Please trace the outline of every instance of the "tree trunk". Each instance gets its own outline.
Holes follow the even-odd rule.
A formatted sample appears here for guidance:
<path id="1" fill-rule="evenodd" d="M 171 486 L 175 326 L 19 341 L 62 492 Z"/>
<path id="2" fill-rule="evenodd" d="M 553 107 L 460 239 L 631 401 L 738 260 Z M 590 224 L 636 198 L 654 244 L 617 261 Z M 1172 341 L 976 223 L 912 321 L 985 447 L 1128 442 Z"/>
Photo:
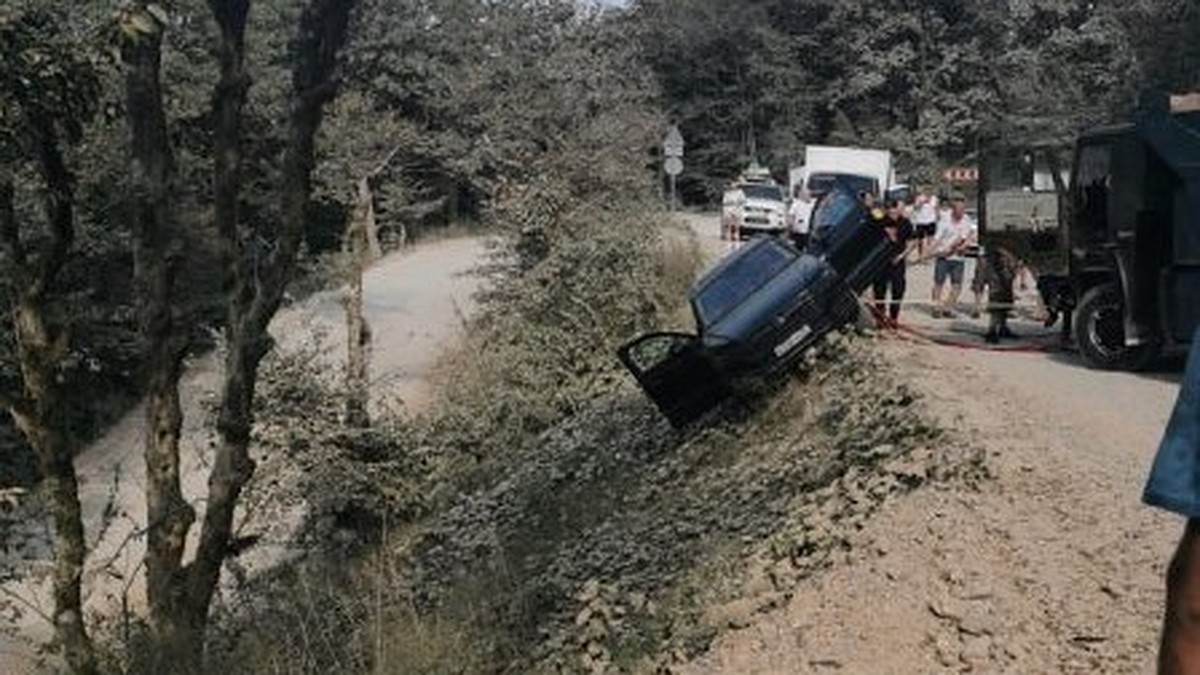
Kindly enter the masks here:
<path id="1" fill-rule="evenodd" d="M 56 637 L 71 671 L 87 675 L 98 672 L 92 645 L 86 630 L 81 599 L 81 580 L 86 551 L 76 475 L 73 463 L 75 445 L 71 437 L 59 380 L 61 364 L 67 353 L 68 335 L 50 319 L 48 291 L 65 263 L 74 240 L 73 177 L 65 166 L 53 122 L 46 118 L 30 119 L 35 135 L 38 168 L 45 187 L 43 204 L 49 226 L 49 236 L 35 260 L 26 255 L 13 209 L 14 192 L 11 174 L 0 175 L 0 243 L 12 268 L 12 290 L 11 307 L 17 355 L 22 381 L 22 395 L 4 404 L 37 455 L 54 528 L 53 619 Z"/>
<path id="2" fill-rule="evenodd" d="M 344 301 L 347 327 L 346 425 L 357 428 L 365 428 L 370 425 L 369 410 L 369 354 L 371 334 L 363 312 L 363 274 L 370 255 L 368 240 L 374 224 L 373 196 L 369 177 L 364 177 L 357 183 L 356 204 L 344 238 L 343 251 L 346 259 L 349 291 Z"/>
<path id="3" fill-rule="evenodd" d="M 21 366 L 26 406 L 12 409 L 14 420 L 37 454 L 43 478 L 42 489 L 48 498 L 50 514 L 54 527 L 54 567 L 52 576 L 54 605 L 54 628 L 68 665 L 77 674 L 97 672 L 91 643 L 84 626 L 81 598 L 81 580 L 86 551 L 76 475 L 73 464 L 74 446 L 67 430 L 67 420 L 56 381 L 57 368 L 66 352 L 63 335 L 53 336 L 45 324 L 43 300 L 27 297 L 14 310 L 14 324 L 18 355 Z"/>
<path id="4" fill-rule="evenodd" d="M 174 228 L 170 194 L 174 176 L 172 155 L 167 135 L 160 76 L 162 27 L 141 3 L 137 8 L 157 30 L 125 45 L 127 107 L 131 132 L 135 277 L 147 391 L 146 430 L 143 442 L 146 468 L 147 532 L 146 568 L 150 621 L 162 658 L 174 660 L 186 643 L 175 620 L 187 598 L 181 597 L 181 563 L 188 530 L 195 518 L 194 510 L 183 497 L 180 484 L 179 445 L 182 416 L 178 390 L 187 341 L 176 316 L 174 283 L 180 258 L 180 242 Z"/>
<path id="5" fill-rule="evenodd" d="M 382 255 L 374 206 L 372 181 L 377 178 L 404 146 L 396 145 L 382 160 L 357 182 L 355 207 L 343 241 L 343 249 L 347 262 L 349 293 L 345 301 L 348 347 L 346 421 L 351 427 L 364 428 L 369 426 L 369 371 L 371 332 L 363 313 L 363 274 L 367 266 Z"/>

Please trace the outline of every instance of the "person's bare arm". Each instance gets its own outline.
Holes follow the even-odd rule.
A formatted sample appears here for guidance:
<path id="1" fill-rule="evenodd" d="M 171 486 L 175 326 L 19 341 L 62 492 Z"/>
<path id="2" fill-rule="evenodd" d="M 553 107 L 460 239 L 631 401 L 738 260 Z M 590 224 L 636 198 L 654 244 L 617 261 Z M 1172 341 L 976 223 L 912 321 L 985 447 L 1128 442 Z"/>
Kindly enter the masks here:
<path id="1" fill-rule="evenodd" d="M 1158 667 L 1159 675 L 1200 675 L 1200 520 L 1190 518 L 1167 572 L 1167 598 Z"/>

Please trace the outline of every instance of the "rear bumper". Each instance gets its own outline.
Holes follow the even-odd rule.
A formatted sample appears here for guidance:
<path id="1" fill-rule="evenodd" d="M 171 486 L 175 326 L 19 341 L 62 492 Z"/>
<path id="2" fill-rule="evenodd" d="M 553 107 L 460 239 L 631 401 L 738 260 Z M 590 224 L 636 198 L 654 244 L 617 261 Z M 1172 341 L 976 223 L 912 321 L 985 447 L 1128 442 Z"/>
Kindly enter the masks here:
<path id="1" fill-rule="evenodd" d="M 786 228 L 782 226 L 771 226 L 766 224 L 750 223 L 744 223 L 739 230 L 739 234 L 742 239 L 761 234 L 777 235 L 782 235 L 786 232 Z"/>

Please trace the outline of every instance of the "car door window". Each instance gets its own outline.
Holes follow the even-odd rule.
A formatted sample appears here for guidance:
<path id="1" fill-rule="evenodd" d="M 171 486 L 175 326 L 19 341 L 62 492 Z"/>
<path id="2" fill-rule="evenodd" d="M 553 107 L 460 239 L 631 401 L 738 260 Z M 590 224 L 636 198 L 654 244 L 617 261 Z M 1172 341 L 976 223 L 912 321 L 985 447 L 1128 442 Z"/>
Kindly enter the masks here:
<path id="1" fill-rule="evenodd" d="M 695 337 L 690 335 L 670 333 L 654 334 L 631 345 L 628 351 L 628 364 L 634 372 L 644 373 L 650 371 L 675 355 L 684 351 L 695 341 Z"/>
<path id="2" fill-rule="evenodd" d="M 1075 212 L 1083 230 L 1081 233 L 1091 241 L 1105 241 L 1108 237 L 1109 215 L 1109 195 L 1111 180 L 1111 148 L 1107 145 L 1092 145 L 1081 149 L 1078 161 L 1077 175 L 1074 182 L 1075 188 Z"/>

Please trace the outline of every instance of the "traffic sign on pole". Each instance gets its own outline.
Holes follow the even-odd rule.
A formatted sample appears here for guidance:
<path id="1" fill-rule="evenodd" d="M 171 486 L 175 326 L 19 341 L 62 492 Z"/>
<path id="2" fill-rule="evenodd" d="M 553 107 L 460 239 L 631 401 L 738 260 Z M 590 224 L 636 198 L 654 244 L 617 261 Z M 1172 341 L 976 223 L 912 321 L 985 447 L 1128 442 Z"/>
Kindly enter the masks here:
<path id="1" fill-rule="evenodd" d="M 672 125 L 669 129 L 662 143 L 664 156 L 669 158 L 674 157 L 682 157 L 684 153 L 684 141 L 680 132 L 677 126 Z"/>
<path id="2" fill-rule="evenodd" d="M 668 177 L 669 185 L 669 203 L 671 211 L 675 211 L 677 200 L 677 185 L 676 181 L 677 177 L 683 170 L 683 163 L 679 156 L 668 156 L 664 161 L 663 168 Z"/>

